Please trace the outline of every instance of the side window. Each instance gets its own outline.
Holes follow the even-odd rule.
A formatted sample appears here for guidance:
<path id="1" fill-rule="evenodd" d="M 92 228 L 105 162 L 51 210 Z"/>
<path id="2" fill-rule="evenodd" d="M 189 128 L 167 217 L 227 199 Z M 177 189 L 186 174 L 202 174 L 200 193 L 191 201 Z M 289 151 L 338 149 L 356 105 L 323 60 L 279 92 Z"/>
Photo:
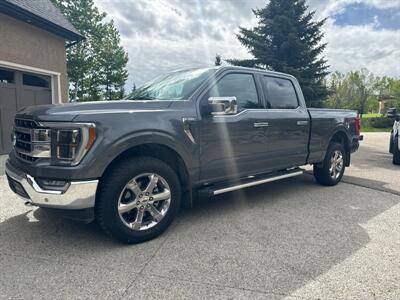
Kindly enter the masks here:
<path id="1" fill-rule="evenodd" d="M 296 93 L 293 85 L 291 81 L 286 79 L 270 77 L 264 76 L 263 81 L 264 85 L 266 89 L 268 108 L 279 109 L 296 109 L 299 105 Z"/>
<path id="2" fill-rule="evenodd" d="M 237 97 L 238 106 L 239 110 L 254 108 L 264 108 L 259 102 L 257 91 L 253 75 L 249 74 L 242 74 L 237 73 L 233 74 L 229 74 L 225 76 L 214 85 L 208 93 L 208 97 Z"/>

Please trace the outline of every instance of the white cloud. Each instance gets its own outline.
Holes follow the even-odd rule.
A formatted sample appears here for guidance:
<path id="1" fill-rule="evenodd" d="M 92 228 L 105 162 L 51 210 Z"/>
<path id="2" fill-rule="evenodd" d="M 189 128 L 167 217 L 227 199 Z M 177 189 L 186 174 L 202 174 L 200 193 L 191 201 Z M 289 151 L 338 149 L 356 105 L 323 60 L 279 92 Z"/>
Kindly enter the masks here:
<path id="1" fill-rule="evenodd" d="M 364 26 L 337 26 L 330 19 L 325 27 L 326 32 L 325 36 L 328 46 L 325 53 L 332 71 L 337 71 L 345 72 L 357 69 L 366 68 L 372 72 L 380 76 L 387 75 L 399 77 L 400 73 L 400 30 L 391 30 L 377 29 L 374 23 Z"/>
<path id="2" fill-rule="evenodd" d="M 165 71 L 183 67 L 212 65 L 216 54 L 220 54 L 225 58 L 242 58 L 249 57 L 246 50 L 237 40 L 235 36 L 239 26 L 254 27 L 256 20 L 250 9 L 263 7 L 267 0 L 155 0 L 151 1 L 141 0 L 118 0 L 114 1 L 100 0 L 94 0 L 100 9 L 107 12 L 114 21 L 122 36 L 122 43 L 128 52 L 130 60 L 129 65 L 130 78 L 127 88 L 131 87 L 133 81 L 140 84 Z M 380 29 L 374 23 L 364 26 L 338 26 L 329 18 L 339 12 L 344 12 L 347 5 L 354 3 L 363 3 L 371 7 L 381 9 L 385 8 L 400 9 L 400 1 L 376 0 L 309 0 L 310 9 L 316 9 L 318 18 L 329 17 L 325 27 L 325 40 L 328 44 L 325 54 L 332 71 L 338 70 L 344 72 L 365 67 L 378 75 L 399 76 L 400 46 L 400 31 Z"/>

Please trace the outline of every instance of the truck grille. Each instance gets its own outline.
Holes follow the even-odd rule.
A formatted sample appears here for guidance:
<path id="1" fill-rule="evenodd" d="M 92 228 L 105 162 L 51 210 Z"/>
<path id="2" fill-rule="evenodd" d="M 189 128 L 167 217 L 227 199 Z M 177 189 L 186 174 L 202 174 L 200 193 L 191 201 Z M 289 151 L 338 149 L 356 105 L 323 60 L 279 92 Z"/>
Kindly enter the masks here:
<path id="1" fill-rule="evenodd" d="M 17 157 L 27 162 L 31 163 L 43 156 L 35 154 L 34 144 L 38 144 L 34 140 L 34 130 L 42 128 L 35 121 L 29 120 L 19 119 L 15 118 L 14 135 L 14 149 Z"/>

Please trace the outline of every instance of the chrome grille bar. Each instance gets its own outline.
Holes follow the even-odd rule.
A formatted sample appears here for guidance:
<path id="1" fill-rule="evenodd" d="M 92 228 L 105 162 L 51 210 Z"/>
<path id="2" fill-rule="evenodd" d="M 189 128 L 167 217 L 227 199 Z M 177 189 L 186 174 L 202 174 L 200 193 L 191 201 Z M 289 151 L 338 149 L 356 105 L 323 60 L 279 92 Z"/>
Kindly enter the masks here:
<path id="1" fill-rule="evenodd" d="M 27 120 L 16 118 L 15 123 L 13 134 L 14 140 L 14 149 L 18 157 L 23 160 L 30 163 L 35 161 L 39 158 L 51 158 L 51 151 L 50 130 L 42 127 L 36 122 L 32 120 Z"/>

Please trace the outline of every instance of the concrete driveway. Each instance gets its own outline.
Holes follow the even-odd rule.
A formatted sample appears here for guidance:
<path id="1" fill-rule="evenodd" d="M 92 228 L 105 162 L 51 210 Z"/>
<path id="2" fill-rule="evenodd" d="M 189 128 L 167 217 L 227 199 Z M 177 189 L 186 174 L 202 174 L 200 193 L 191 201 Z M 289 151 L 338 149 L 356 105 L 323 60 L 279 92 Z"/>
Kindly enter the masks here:
<path id="1" fill-rule="evenodd" d="M 224 299 L 250 298 L 263 299 L 400 299 L 400 168 L 391 165 L 387 147 L 387 134 L 368 134 L 360 151 L 356 155 L 343 183 L 331 188 L 316 185 L 312 176 L 307 175 L 228 194 L 197 205 L 195 209 L 182 211 L 176 221 L 165 234 L 155 240 L 142 244 L 130 246 L 121 245 L 109 239 L 94 225 L 81 225 L 46 214 L 43 210 L 27 208 L 6 186 L 5 176 L 0 177 L 0 298 L 117 298 L 202 299 L 206 297 Z"/>

